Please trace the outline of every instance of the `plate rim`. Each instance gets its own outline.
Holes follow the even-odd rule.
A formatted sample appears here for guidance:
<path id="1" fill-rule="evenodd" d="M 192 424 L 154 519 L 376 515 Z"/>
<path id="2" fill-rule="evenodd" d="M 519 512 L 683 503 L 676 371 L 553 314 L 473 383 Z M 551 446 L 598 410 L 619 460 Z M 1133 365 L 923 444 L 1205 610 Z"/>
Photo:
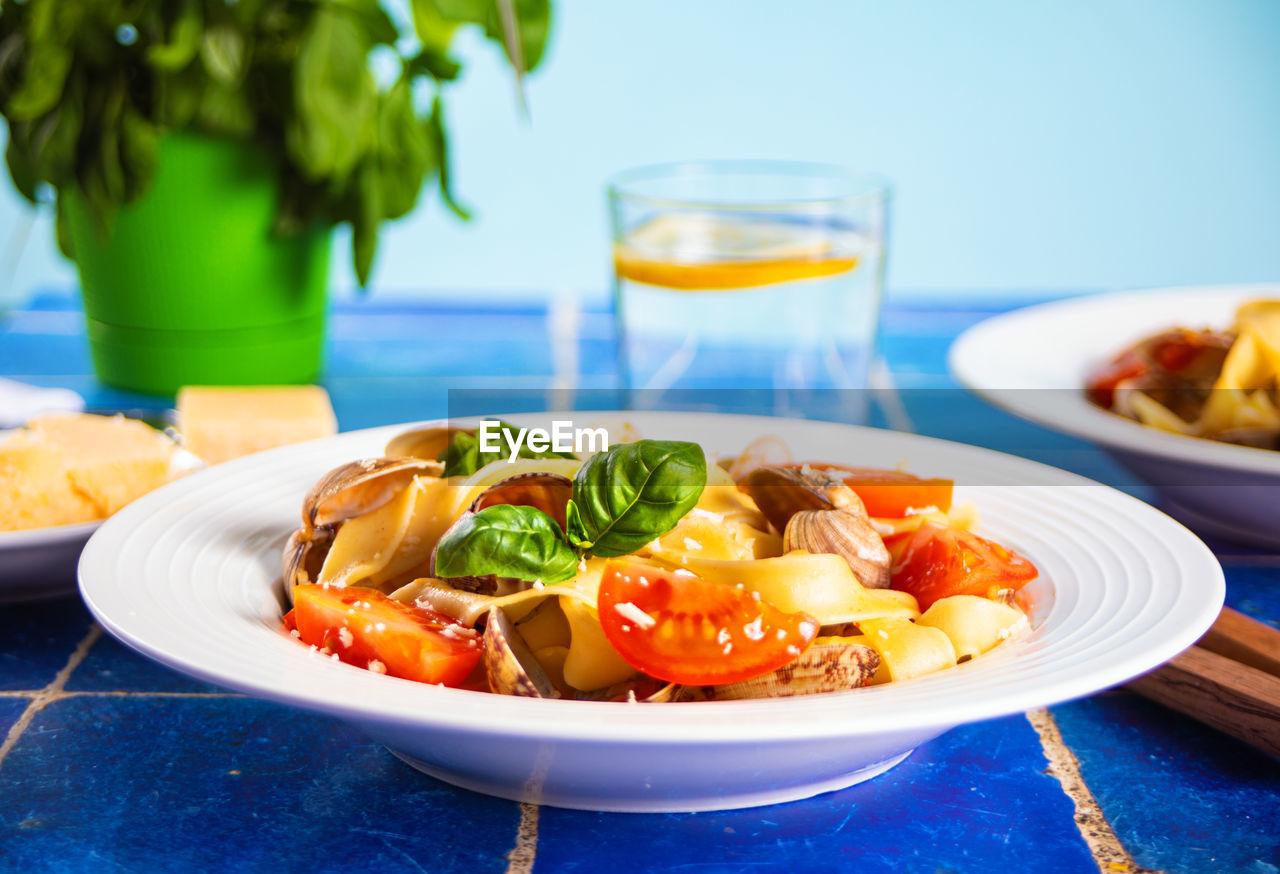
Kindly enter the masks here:
<path id="1" fill-rule="evenodd" d="M 788 423 L 870 433 L 883 440 L 888 435 L 923 444 L 941 444 L 945 450 L 976 454 L 1057 479 L 1060 485 L 1088 485 L 1160 523 L 1179 538 L 1188 555 L 1200 561 L 1198 586 L 1205 591 L 1194 622 L 1185 622 L 1179 634 L 1143 651 L 1142 669 L 1113 669 L 1100 683 L 1096 677 L 1063 694 L 1061 682 L 1047 690 L 984 696 L 985 706 L 971 704 L 962 712 L 905 721 L 879 706 L 866 722 L 850 724 L 827 718 L 804 720 L 805 713 L 847 712 L 847 702 L 867 693 L 893 699 L 894 685 L 838 693 L 787 699 L 788 733 L 780 738 L 776 730 L 782 709 L 769 699 L 681 704 L 738 718 L 767 712 L 769 719 L 716 719 L 686 726 L 677 720 L 655 718 L 664 708 L 629 709 L 629 705 L 611 702 L 547 701 L 440 688 L 381 676 L 346 665 L 319 667 L 346 672 L 347 681 L 333 681 L 334 688 L 378 690 L 377 708 L 367 699 L 352 704 L 338 696 L 318 697 L 305 689 L 265 685 L 190 664 L 139 638 L 96 600 L 92 565 L 114 537 L 175 495 L 218 474 L 218 468 L 198 472 L 144 496 L 102 524 L 82 553 L 78 577 L 82 598 L 101 626 L 132 649 L 188 675 L 269 700 L 370 725 L 394 724 L 422 731 L 450 730 L 510 737 L 528 734 L 510 725 L 481 724 L 448 712 L 455 703 L 461 711 L 521 711 L 537 718 L 533 724 L 555 728 L 549 739 L 568 742 L 671 744 L 789 741 L 867 737 L 899 730 L 947 729 L 954 725 L 998 717 L 1089 695 L 1157 666 L 1195 641 L 1218 615 L 1225 593 L 1225 578 L 1219 561 L 1202 541 L 1174 519 L 1131 496 L 1087 478 L 1018 456 L 948 440 L 841 423 L 731 414 L 583 410 L 560 415 L 611 414 L 639 420 L 655 416 L 748 420 L 780 430 Z M 382 440 L 404 429 L 448 421 L 436 419 L 345 432 L 310 445 Z M 225 469 L 252 469 L 298 448 L 283 447 L 227 463 Z M 907 682 L 920 684 L 957 675 L 947 671 Z M 287 660 L 298 665 L 308 653 L 300 647 Z M 518 422 L 521 417 L 558 415 L 554 412 L 502 416 Z M 444 703 L 434 709 L 415 706 L 417 701 Z M 391 696 L 391 683 L 405 694 Z M 626 713 L 634 714 L 632 719 L 612 719 Z"/>
<path id="2" fill-rule="evenodd" d="M 0 556 L 7 551 L 52 545 L 79 538 L 97 530 L 105 520 L 100 519 L 60 525 L 0 532 Z"/>
<path id="3" fill-rule="evenodd" d="M 1280 297 L 1280 283 L 1253 283 L 1228 285 L 1174 286 L 1086 294 L 1025 306 L 987 318 L 964 330 L 950 345 L 947 356 L 948 369 L 957 382 L 995 406 L 1024 420 L 1115 450 L 1177 461 L 1201 467 L 1214 467 L 1238 472 L 1280 475 L 1280 452 L 1225 443 L 1163 431 L 1102 409 L 1086 401 L 1082 385 L 1070 387 L 1045 385 L 1039 388 L 1067 391 L 1075 389 L 1070 402 L 1051 414 L 1042 407 L 1019 402 L 1019 392 L 1036 388 L 1012 389 L 991 385 L 979 375 L 984 369 L 973 362 L 1001 348 L 998 338 L 1007 333 L 1046 321 L 1065 312 L 1077 313 L 1147 298 L 1156 299 L 1217 295 L 1225 299 L 1271 294 Z M 1096 349 L 1090 360 L 1101 361 L 1120 350 Z M 1176 316 L 1151 323 L 1150 331 L 1174 325 Z M 999 359 L 1005 368 L 1017 368 L 1021 358 L 1005 357 Z"/>

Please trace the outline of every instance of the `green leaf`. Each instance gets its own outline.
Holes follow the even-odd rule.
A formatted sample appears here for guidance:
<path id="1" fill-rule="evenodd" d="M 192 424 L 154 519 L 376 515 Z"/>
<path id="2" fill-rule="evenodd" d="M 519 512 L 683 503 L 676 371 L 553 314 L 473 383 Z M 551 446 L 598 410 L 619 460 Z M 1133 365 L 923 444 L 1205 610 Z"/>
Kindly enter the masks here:
<path id="1" fill-rule="evenodd" d="M 467 221 L 472 217 L 470 211 L 456 200 L 452 190 L 452 176 L 442 103 L 438 93 L 432 102 L 431 113 L 426 125 L 428 136 L 434 148 L 438 165 L 439 186 L 443 201 L 456 216 Z"/>
<path id="2" fill-rule="evenodd" d="M 589 550 L 593 545 L 581 516 L 581 512 L 575 502 L 571 499 L 567 502 L 566 511 L 566 537 L 570 544 L 581 550 Z"/>
<path id="3" fill-rule="evenodd" d="M 204 67 L 213 79 L 227 86 L 237 86 L 244 78 L 248 65 L 248 49 L 244 34 L 229 24 L 220 24 L 209 27 L 200 45 L 200 54 Z"/>
<path id="4" fill-rule="evenodd" d="M 124 106 L 125 94 L 123 87 L 117 87 L 109 96 L 99 120 L 101 127 L 101 146 L 96 159 L 103 187 L 104 201 L 96 205 L 101 209 L 117 206 L 126 200 L 128 191 L 121 154 L 121 138 L 120 121 Z"/>
<path id="5" fill-rule="evenodd" d="M 333 4 L 342 6 L 357 18 L 373 42 L 394 46 L 399 41 L 399 32 L 395 24 L 377 0 L 330 0 Z"/>
<path id="6" fill-rule="evenodd" d="M 356 216 L 352 223 L 353 229 L 352 245 L 355 269 L 358 281 L 362 287 L 368 284 L 376 251 L 379 225 L 382 219 L 382 193 L 376 167 L 369 161 L 364 161 L 358 174 L 356 193 L 359 203 Z"/>
<path id="7" fill-rule="evenodd" d="M 203 14 L 199 0 L 182 0 L 176 6 L 176 12 L 168 27 L 167 40 L 154 42 L 146 48 L 146 57 L 151 66 L 161 71 L 177 71 L 188 65 L 201 49 L 203 34 Z"/>
<path id="8" fill-rule="evenodd" d="M 434 149 L 414 109 L 410 81 L 407 77 L 401 77 L 379 101 L 377 136 L 375 151 L 382 215 L 384 219 L 398 218 L 410 212 L 415 206 L 427 172 L 434 167 Z"/>
<path id="9" fill-rule="evenodd" d="M 294 94 L 298 112 L 297 123 L 290 131 L 289 149 L 309 178 L 333 177 L 340 182 L 355 168 L 372 135 L 376 105 L 376 86 L 367 65 L 368 39 L 355 18 L 338 7 L 323 6 L 315 14 L 304 35 L 294 74 Z"/>
<path id="10" fill-rule="evenodd" d="M 407 70 L 410 76 L 428 75 L 439 81 L 453 81 L 458 77 L 462 69 L 461 65 L 443 52 L 424 46 L 420 52 L 408 61 Z"/>
<path id="11" fill-rule="evenodd" d="M 479 447 L 477 438 L 471 433 L 463 431 L 455 434 L 450 444 L 443 455 L 439 460 L 445 462 L 442 477 L 465 476 L 475 472 L 481 467 L 478 460 Z"/>
<path id="12" fill-rule="evenodd" d="M 5 154 L 6 162 L 12 182 L 20 194 L 34 205 L 37 201 L 37 186 L 40 180 L 31 154 L 25 142 L 24 128 L 28 125 L 24 123 L 10 124 L 9 138 Z"/>
<path id="13" fill-rule="evenodd" d="M 510 62 L 519 75 L 535 69 L 543 58 L 550 31 L 551 12 L 549 0 L 509 0 L 513 12 L 515 17 L 515 29 L 518 37 L 519 57 L 513 57 L 512 46 L 507 38 L 506 25 L 503 16 L 503 4 L 506 0 L 495 0 L 489 7 L 484 23 L 486 36 L 502 46 Z"/>
<path id="14" fill-rule="evenodd" d="M 483 577 L 492 575 L 548 584 L 564 581 L 576 575 L 579 561 L 577 554 L 563 539 L 563 535 L 555 520 L 540 510 L 529 506 L 493 505 L 473 514 L 465 515 L 445 533 L 438 544 L 435 556 L 435 574 L 437 578 Z"/>
<path id="15" fill-rule="evenodd" d="M 60 252 L 67 258 L 74 261 L 74 252 L 67 211 L 64 198 L 60 196 L 56 200 L 55 215 L 55 225 L 56 239 Z"/>
<path id="16" fill-rule="evenodd" d="M 706 460 L 701 447 L 694 442 L 641 440 L 616 446 L 589 459 L 578 472 L 573 482 L 573 499 L 581 515 L 581 525 L 592 545 L 591 554 L 607 557 L 630 554 L 671 530 L 698 501 L 706 484 Z"/>
<path id="17" fill-rule="evenodd" d="M 149 187 L 156 170 L 159 136 L 156 126 L 131 106 L 126 106 L 122 114 L 120 130 L 121 138 L 121 163 L 126 175 L 129 200 L 135 198 Z"/>
<path id="18" fill-rule="evenodd" d="M 82 106 L 76 101 L 64 101 L 44 118 L 44 124 L 48 125 L 47 135 L 43 137 L 36 147 L 35 161 L 40 170 L 41 177 L 56 186 L 65 184 L 74 178 L 79 139 L 82 127 Z"/>
<path id="19" fill-rule="evenodd" d="M 175 73 L 157 73 L 154 78 L 156 98 L 156 120 L 167 127 L 174 128 L 186 127 L 200 110 L 204 78 L 199 67 L 193 66 Z"/>
<path id="20" fill-rule="evenodd" d="M 492 0 L 411 0 L 411 10 L 415 32 L 421 44 L 426 48 L 440 55 L 446 55 L 454 33 L 460 24 L 483 24 L 486 19 L 488 7 Z"/>
<path id="21" fill-rule="evenodd" d="M 200 95 L 193 124 L 206 133 L 238 138 L 246 137 L 255 131 L 256 121 L 254 112 L 243 89 L 235 87 L 229 87 L 211 80 Z"/>
<path id="22" fill-rule="evenodd" d="M 29 40 L 27 46 L 28 54 L 22 83 L 15 92 L 5 108 L 6 115 L 13 120 L 31 120 L 51 110 L 61 98 L 72 63 L 73 55 L 69 46 L 57 40 Z"/>

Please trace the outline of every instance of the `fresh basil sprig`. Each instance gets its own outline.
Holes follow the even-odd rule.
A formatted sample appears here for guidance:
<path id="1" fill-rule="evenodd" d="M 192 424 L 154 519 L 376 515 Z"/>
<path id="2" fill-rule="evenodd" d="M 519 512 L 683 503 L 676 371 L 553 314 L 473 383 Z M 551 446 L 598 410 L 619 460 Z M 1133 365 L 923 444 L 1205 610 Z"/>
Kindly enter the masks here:
<path id="1" fill-rule="evenodd" d="M 7 168 L 18 192 L 34 203 L 45 198 L 45 185 L 56 190 L 58 242 L 71 257 L 65 193 L 82 199 L 105 238 L 119 209 L 146 193 L 155 177 L 160 142 L 167 131 L 186 130 L 249 142 L 275 165 L 280 188 L 274 232 L 288 236 L 307 232 L 319 224 L 351 224 L 354 267 L 361 285 L 368 283 L 382 223 L 410 212 L 427 183 L 438 186 L 444 205 L 464 219 L 468 215 L 453 193 L 444 105 L 448 89 L 462 71 L 455 35 L 470 29 L 502 47 L 518 80 L 540 63 L 550 30 L 551 0 L 408 0 L 394 17 L 376 0 L 238 0 L 28 0 L 0 3 L 0 113 L 8 123 Z"/>
<path id="2" fill-rule="evenodd" d="M 557 523 L 545 513 L 533 507 L 509 505 L 493 505 L 473 514 L 468 514 L 448 530 L 440 542 L 436 555 L 436 577 L 444 578 L 497 576 L 547 583 L 555 583 L 572 578 L 577 570 L 579 555 L 567 544 Z"/>
<path id="3" fill-rule="evenodd" d="M 512 442 L 519 429 L 505 422 L 498 422 L 498 449 L 486 451 L 482 448 L 478 433 L 463 431 L 457 433 L 444 453 L 437 459 L 446 465 L 442 476 L 449 477 L 470 475 L 492 462 L 510 458 L 510 438 Z M 541 451 L 530 449 L 527 443 L 522 443 L 516 457 L 526 459 L 549 458 L 575 458 L 574 454 L 558 452 L 550 449 Z"/>
<path id="4" fill-rule="evenodd" d="M 445 533 L 437 548 L 435 574 L 440 578 L 493 575 L 552 584 L 574 577 L 580 558 L 588 556 L 612 557 L 632 553 L 671 530 L 698 501 L 706 484 L 706 459 L 700 445 L 690 442 L 643 440 L 614 447 L 590 458 L 576 474 L 566 512 L 566 532 L 549 515 L 533 507 L 495 505 L 465 516 Z"/>
<path id="5" fill-rule="evenodd" d="M 625 555 L 634 552 L 673 528 L 698 501 L 706 482 L 706 460 L 702 449 L 696 442 L 641 440 L 633 443 L 622 444 L 592 457 L 578 471 L 573 484 L 573 502 L 577 519 L 572 528 L 585 532 L 591 554 L 604 557 Z"/>

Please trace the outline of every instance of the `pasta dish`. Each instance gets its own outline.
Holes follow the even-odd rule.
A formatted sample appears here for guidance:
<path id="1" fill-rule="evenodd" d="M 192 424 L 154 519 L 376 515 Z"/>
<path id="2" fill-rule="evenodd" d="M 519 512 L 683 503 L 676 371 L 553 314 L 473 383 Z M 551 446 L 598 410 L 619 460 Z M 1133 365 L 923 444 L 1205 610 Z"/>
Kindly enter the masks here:
<path id="1" fill-rule="evenodd" d="M 778 439 L 761 438 L 733 457 L 714 458 L 693 442 L 633 438 L 585 456 L 521 446 L 518 459 L 492 453 L 472 430 L 430 426 L 398 435 L 380 458 L 352 462 L 327 473 L 303 500 L 302 524 L 284 548 L 284 580 L 293 600 L 283 626 L 322 657 L 405 679 L 501 694 L 583 700 L 661 702 L 773 697 L 844 690 L 927 675 L 981 655 L 1030 627 L 1013 594 L 1039 574 L 1030 560 L 976 533 L 978 515 L 972 504 L 953 505 L 953 481 L 826 461 L 793 459 Z"/>
<path id="2" fill-rule="evenodd" d="M 1163 431 L 1265 449 L 1280 450 L 1280 395 L 1277 390 L 1277 379 L 1280 375 L 1280 301 L 1256 300 L 1239 307 L 1233 325 L 1226 330 L 1177 328 L 1157 333 L 1124 350 L 1090 376 L 1085 387 L 1091 403 Z"/>

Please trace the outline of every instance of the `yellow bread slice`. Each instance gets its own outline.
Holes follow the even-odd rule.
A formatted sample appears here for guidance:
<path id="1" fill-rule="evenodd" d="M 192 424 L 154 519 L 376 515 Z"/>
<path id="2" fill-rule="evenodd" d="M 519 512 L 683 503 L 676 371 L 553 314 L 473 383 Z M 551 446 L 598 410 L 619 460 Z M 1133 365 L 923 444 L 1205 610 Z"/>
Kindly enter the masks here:
<path id="1" fill-rule="evenodd" d="M 72 488 L 90 501 L 97 509 L 99 518 L 105 518 L 133 500 L 167 482 L 171 477 L 172 460 L 176 447 L 172 440 L 139 421 L 125 418 L 88 415 L 49 415 L 30 421 L 26 433 L 29 439 L 49 447 L 56 452 Z"/>
<path id="2" fill-rule="evenodd" d="M 238 387 L 190 386 L 181 389 L 177 397 L 178 429 L 182 436 L 186 449 L 209 464 L 213 464 L 275 447 L 333 435 L 337 430 L 337 423 L 327 392 L 318 385 Z"/>
<path id="3" fill-rule="evenodd" d="M 56 449 L 33 440 L 22 432 L 0 441 L 0 531 L 23 530 L 84 522 L 100 518 L 95 503 L 73 488 Z"/>

